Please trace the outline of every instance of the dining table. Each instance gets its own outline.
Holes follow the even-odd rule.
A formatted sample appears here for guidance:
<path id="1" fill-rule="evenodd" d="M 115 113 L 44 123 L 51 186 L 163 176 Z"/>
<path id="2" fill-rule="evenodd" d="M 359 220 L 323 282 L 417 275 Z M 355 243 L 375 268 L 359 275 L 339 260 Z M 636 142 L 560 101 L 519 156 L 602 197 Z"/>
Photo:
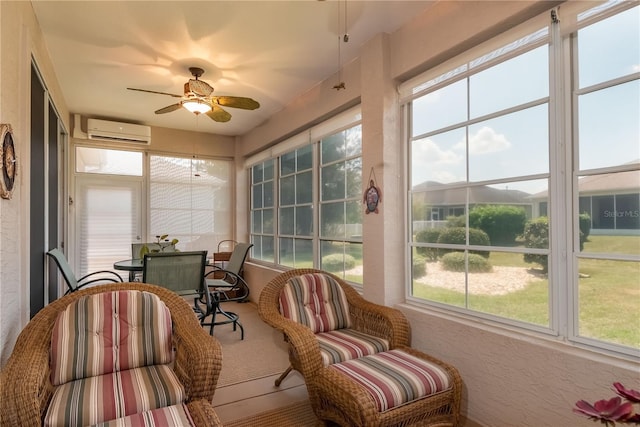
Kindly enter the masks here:
<path id="1" fill-rule="evenodd" d="M 114 270 L 127 271 L 129 275 L 129 281 L 131 282 L 135 281 L 136 273 L 139 273 L 143 271 L 143 259 L 140 258 L 127 259 L 115 262 L 113 266 Z"/>

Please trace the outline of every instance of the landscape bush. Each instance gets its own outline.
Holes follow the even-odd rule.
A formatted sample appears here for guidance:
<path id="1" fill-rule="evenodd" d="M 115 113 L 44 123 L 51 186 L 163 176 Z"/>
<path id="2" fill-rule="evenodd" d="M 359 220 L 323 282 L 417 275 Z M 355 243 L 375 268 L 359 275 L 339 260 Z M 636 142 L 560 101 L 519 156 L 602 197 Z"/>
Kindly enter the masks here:
<path id="1" fill-rule="evenodd" d="M 581 237 L 581 244 L 583 244 L 588 238 L 590 234 L 591 226 L 591 218 L 588 213 L 584 212 L 584 213 L 579 214 L 579 228 L 582 234 Z"/>
<path id="2" fill-rule="evenodd" d="M 332 272 L 337 272 L 349 270 L 356 266 L 356 261 L 354 257 L 348 254 L 343 255 L 341 254 L 331 254 L 323 257 L 321 263 L 323 269 Z"/>
<path id="3" fill-rule="evenodd" d="M 417 233 L 415 238 L 416 242 L 429 243 L 437 243 L 440 235 L 441 229 L 430 228 L 422 230 Z M 421 255 L 427 259 L 434 261 L 438 259 L 438 252 L 437 248 L 417 247 L 416 250 L 419 255 Z"/>
<path id="4" fill-rule="evenodd" d="M 527 220 L 525 210 L 520 207 L 505 205 L 481 205 L 471 209 L 469 215 L 469 227 L 483 230 L 488 236 L 493 245 L 498 245 L 509 246 L 514 245 L 517 237 L 522 234 Z"/>
<path id="5" fill-rule="evenodd" d="M 442 230 L 438 239 L 438 243 L 445 244 L 455 244 L 462 245 L 466 244 L 466 231 L 464 227 L 449 227 Z M 469 231 L 469 245 L 487 246 L 490 245 L 490 240 L 488 235 L 483 231 L 478 229 L 470 228 Z M 451 252 L 460 252 L 461 250 L 440 248 L 437 253 L 441 256 Z M 479 255 L 485 258 L 489 258 L 490 252 L 488 251 L 470 251 L 470 253 Z"/>
<path id="6" fill-rule="evenodd" d="M 414 279 L 422 277 L 426 275 L 426 263 L 427 259 L 423 256 L 416 254 L 412 260 L 412 273 Z"/>
<path id="7" fill-rule="evenodd" d="M 448 216 L 446 219 L 447 223 L 447 227 L 466 227 L 466 220 L 464 215 L 459 215 L 461 216 Z"/>
<path id="8" fill-rule="evenodd" d="M 458 272 L 464 272 L 466 267 L 465 262 L 465 256 L 464 252 L 450 252 L 443 256 L 441 259 L 442 266 L 444 270 Z M 468 271 L 471 273 L 477 273 L 492 272 L 492 267 L 487 259 L 477 254 L 469 253 L 468 256 Z"/>
<path id="9" fill-rule="evenodd" d="M 523 234 L 524 244 L 526 248 L 530 248 L 547 249 L 549 246 L 548 232 L 549 228 L 548 223 L 548 218 L 545 216 L 541 216 L 526 223 Z M 536 263 L 543 267 L 542 268 L 545 274 L 548 270 L 548 258 L 546 255 L 532 254 L 524 254 L 524 261 L 528 263 Z"/>

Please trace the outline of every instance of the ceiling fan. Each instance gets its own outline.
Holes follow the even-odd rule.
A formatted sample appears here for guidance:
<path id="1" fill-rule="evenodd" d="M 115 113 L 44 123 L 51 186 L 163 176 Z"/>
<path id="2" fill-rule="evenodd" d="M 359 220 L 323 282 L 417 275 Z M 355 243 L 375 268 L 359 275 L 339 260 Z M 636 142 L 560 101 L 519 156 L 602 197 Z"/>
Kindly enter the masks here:
<path id="1" fill-rule="evenodd" d="M 207 83 L 198 79 L 204 72 L 203 68 L 191 67 L 189 69 L 194 78 L 184 84 L 184 95 L 179 95 L 156 91 L 133 88 L 126 88 L 131 90 L 171 96 L 183 99 L 179 102 L 165 107 L 155 111 L 155 114 L 162 114 L 174 111 L 182 107 L 192 112 L 197 115 L 203 113 L 216 122 L 228 122 L 231 118 L 231 114 L 221 107 L 228 107 L 249 110 L 253 110 L 259 108 L 260 104 L 251 98 L 230 96 L 213 96 L 214 88 Z"/>

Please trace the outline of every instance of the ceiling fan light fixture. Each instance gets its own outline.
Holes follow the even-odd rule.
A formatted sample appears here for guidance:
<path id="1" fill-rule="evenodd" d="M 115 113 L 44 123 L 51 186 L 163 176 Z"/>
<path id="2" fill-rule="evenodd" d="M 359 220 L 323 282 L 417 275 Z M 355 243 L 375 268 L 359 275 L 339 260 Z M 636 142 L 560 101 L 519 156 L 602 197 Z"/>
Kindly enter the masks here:
<path id="1" fill-rule="evenodd" d="M 210 105 L 199 100 L 190 100 L 182 102 L 182 106 L 189 111 L 197 115 L 208 112 L 212 109 Z"/>

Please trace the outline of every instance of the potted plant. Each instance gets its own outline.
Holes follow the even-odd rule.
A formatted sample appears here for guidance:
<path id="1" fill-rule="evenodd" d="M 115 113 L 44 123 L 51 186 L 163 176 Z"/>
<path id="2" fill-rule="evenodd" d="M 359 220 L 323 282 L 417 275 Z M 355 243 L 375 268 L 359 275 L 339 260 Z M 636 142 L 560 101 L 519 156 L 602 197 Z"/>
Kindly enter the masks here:
<path id="1" fill-rule="evenodd" d="M 168 238 L 168 234 L 164 234 L 162 235 L 156 235 L 156 240 L 155 245 L 150 248 L 148 244 L 144 244 L 140 249 L 140 258 L 143 259 L 146 253 L 169 252 L 173 252 L 178 250 L 174 246 L 180 241 L 178 239 L 174 238 L 170 240 Z"/>

